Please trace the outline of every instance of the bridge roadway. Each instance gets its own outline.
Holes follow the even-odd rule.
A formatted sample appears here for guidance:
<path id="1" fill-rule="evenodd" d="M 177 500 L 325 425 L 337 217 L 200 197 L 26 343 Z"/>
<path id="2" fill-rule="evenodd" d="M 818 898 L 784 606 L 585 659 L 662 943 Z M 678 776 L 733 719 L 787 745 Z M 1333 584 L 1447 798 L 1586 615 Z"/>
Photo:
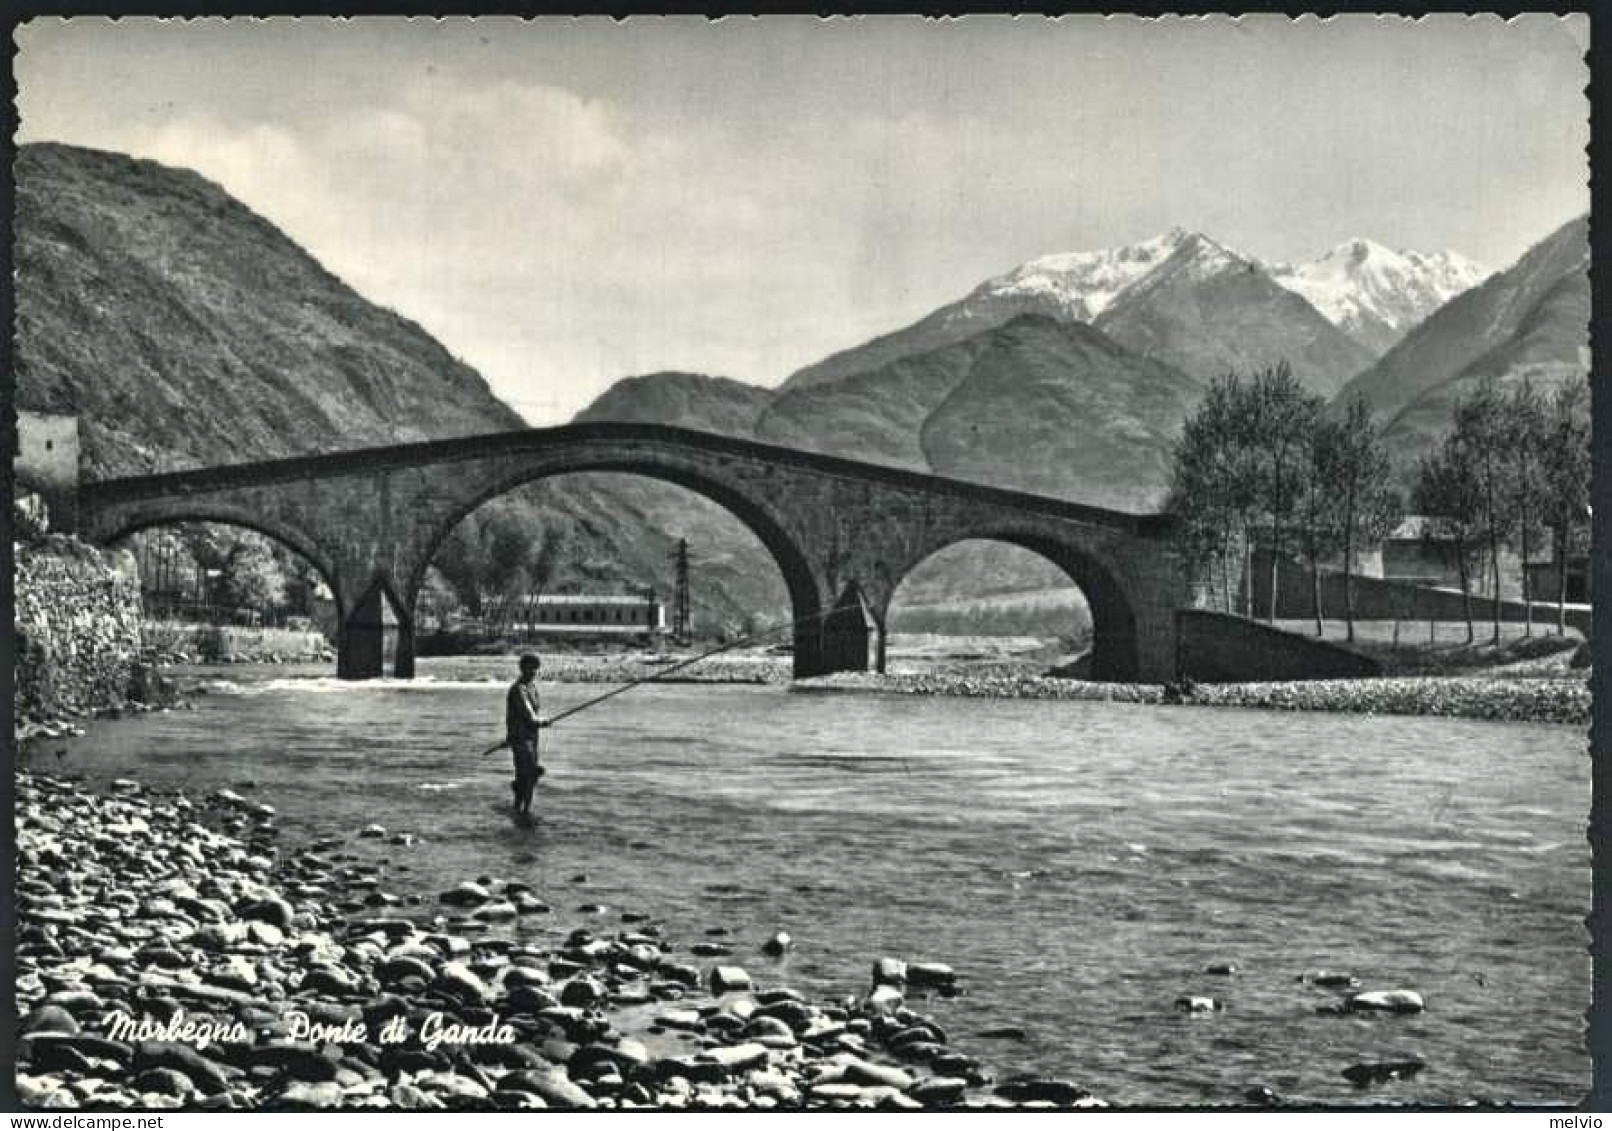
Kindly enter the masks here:
<path id="1" fill-rule="evenodd" d="M 895 588 L 914 566 L 944 547 L 968 539 L 998 540 L 1028 548 L 1060 566 L 1086 595 L 1094 620 L 1093 677 L 1160 682 L 1176 676 L 1175 610 L 1187 603 L 1188 586 L 1169 541 L 1169 516 L 1135 514 L 725 436 L 651 424 L 599 423 L 491 434 L 80 484 L 65 510 L 68 525 L 90 540 L 108 545 L 148 527 L 186 521 L 224 522 L 256 530 L 303 554 L 320 572 L 334 594 L 338 615 L 338 673 L 346 678 L 384 675 L 386 605 L 396 623 L 393 675 L 413 676 L 415 601 L 437 548 L 455 525 L 479 505 L 530 481 L 584 471 L 626 472 L 674 483 L 708 497 L 732 512 L 769 549 L 785 580 L 794 610 L 794 674 L 803 677 L 844 670 L 884 670 L 886 613 Z"/>

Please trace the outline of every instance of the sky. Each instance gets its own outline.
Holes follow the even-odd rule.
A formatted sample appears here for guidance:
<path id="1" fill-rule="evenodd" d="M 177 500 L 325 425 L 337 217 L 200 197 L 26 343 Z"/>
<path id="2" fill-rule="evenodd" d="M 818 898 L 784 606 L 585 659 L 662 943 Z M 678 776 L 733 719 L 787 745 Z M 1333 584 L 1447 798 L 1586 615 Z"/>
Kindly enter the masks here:
<path id="1" fill-rule="evenodd" d="M 1585 17 L 1288 18 L 1266 15 L 1235 18 L 766 18 L 225 20 L 33 19 L 16 31 L 20 142 L 52 140 L 128 153 L 200 171 L 266 217 L 362 294 L 419 322 L 535 425 L 563 423 L 623 376 L 684 369 L 770 386 L 830 353 L 904 326 L 1030 257 L 1129 244 L 1182 225 L 1263 260 L 1303 261 L 1357 235 L 1400 249 L 1454 249 L 1496 270 L 1588 207 Z"/>

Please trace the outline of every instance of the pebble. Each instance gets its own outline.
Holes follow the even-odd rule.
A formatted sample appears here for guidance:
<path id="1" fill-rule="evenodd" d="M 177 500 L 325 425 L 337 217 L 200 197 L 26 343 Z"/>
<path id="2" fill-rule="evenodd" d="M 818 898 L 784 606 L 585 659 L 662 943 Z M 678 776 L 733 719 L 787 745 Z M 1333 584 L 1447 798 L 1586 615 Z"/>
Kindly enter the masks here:
<path id="1" fill-rule="evenodd" d="M 954 970 L 945 964 L 928 962 L 924 963 L 907 963 L 905 971 L 907 985 L 912 988 L 941 987 L 953 985 L 957 979 Z"/>
<path id="2" fill-rule="evenodd" d="M 1090 1098 L 1091 1094 L 1087 1089 L 1063 1080 L 1030 1077 L 1006 1081 L 994 1088 L 997 1095 L 1017 1103 L 1047 1103 L 1060 1106 L 1072 1105 Z"/>
<path id="3" fill-rule="evenodd" d="M 441 902 L 457 906 L 474 906 L 488 902 L 491 898 L 490 894 L 484 886 L 472 881 L 463 881 L 450 891 L 442 894 L 439 898 Z"/>
<path id="4" fill-rule="evenodd" d="M 874 963 L 872 971 L 872 982 L 874 986 L 886 985 L 895 986 L 905 986 L 907 978 L 907 964 L 898 958 L 882 957 Z"/>
<path id="5" fill-rule="evenodd" d="M 1420 1013 L 1426 1008 L 1422 996 L 1414 991 L 1401 989 L 1384 991 L 1364 991 L 1350 994 L 1344 1001 L 1345 1008 L 1351 1012 L 1386 1012 L 1400 1014 Z"/>
<path id="6" fill-rule="evenodd" d="M 176 798 L 123 786 L 109 796 L 23 773 L 17 776 L 18 1091 L 33 1108 L 505 1110 L 566 1109 L 787 1110 L 809 1105 L 902 1111 L 962 1105 L 989 1077 L 971 1057 L 949 1052 L 939 1023 L 906 1007 L 903 985 L 952 986 L 956 975 L 941 963 L 900 964 L 900 985 L 881 984 L 851 1004 L 862 1016 L 780 985 L 758 986 L 740 966 L 720 962 L 706 971 L 665 957 L 677 948 L 638 911 L 622 921 L 645 925 L 610 938 L 575 930 L 559 945 L 507 933 L 516 917 L 550 910 L 525 884 L 482 877 L 457 884 L 439 898 L 454 911 L 425 925 L 365 908 L 390 902 L 381 869 L 343 850 L 341 837 L 286 851 L 263 833 L 268 810 L 227 789 L 211 794 L 210 828 Z M 253 1040 L 115 1042 L 103 1036 L 108 1011 L 153 1025 L 244 1023 Z M 508 1024 L 517 1043 L 448 1039 L 436 1047 L 382 1044 L 375 1035 L 392 1020 L 417 1028 L 429 1015 L 466 1035 Z M 759 947 L 776 958 L 793 947 L 787 932 L 773 931 Z M 291 1009 L 318 1031 L 289 1040 Z M 730 943 L 705 942 L 717 959 L 732 952 Z M 655 1039 L 620 1030 L 630 1019 Z"/>
<path id="7" fill-rule="evenodd" d="M 720 996 L 727 993 L 741 991 L 750 989 L 752 984 L 749 974 L 739 966 L 714 966 L 709 975 L 708 984 L 713 995 Z"/>
<path id="8" fill-rule="evenodd" d="M 1425 1067 L 1425 1062 L 1418 1059 L 1399 1059 L 1356 1063 L 1343 1070 L 1341 1074 L 1357 1087 L 1365 1087 L 1390 1081 L 1411 1079 Z"/>

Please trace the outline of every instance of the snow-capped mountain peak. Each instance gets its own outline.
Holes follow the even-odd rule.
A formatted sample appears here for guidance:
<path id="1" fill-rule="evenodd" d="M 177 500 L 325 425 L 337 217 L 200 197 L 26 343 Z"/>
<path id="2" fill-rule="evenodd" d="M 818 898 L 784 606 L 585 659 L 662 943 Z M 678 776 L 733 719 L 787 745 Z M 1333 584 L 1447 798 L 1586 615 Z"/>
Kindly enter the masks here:
<path id="1" fill-rule="evenodd" d="M 1178 227 L 1152 239 L 1115 248 L 1051 254 L 1035 258 L 984 282 L 964 300 L 965 310 L 971 303 L 1013 300 L 1032 302 L 1052 308 L 1050 312 L 1072 320 L 1089 321 L 1109 305 L 1118 294 L 1163 263 L 1191 234 Z"/>
<path id="2" fill-rule="evenodd" d="M 1248 259 L 1205 235 L 1177 226 L 1158 236 L 1132 244 L 1097 250 L 1049 254 L 1032 259 L 1005 273 L 987 280 L 970 293 L 948 319 L 972 319 L 1007 304 L 1022 309 L 1033 309 L 1069 320 L 1091 322 L 1124 292 L 1168 266 L 1169 273 L 1187 272 L 1192 279 L 1205 279 L 1228 268 L 1249 263 Z"/>
<path id="3" fill-rule="evenodd" d="M 1357 340 L 1380 353 L 1451 298 L 1485 280 L 1488 270 L 1452 250 L 1428 253 L 1405 250 L 1395 251 L 1368 239 L 1356 238 L 1343 242 L 1308 263 L 1270 265 L 1267 271 L 1278 284 L 1304 297 L 1326 317 Z"/>

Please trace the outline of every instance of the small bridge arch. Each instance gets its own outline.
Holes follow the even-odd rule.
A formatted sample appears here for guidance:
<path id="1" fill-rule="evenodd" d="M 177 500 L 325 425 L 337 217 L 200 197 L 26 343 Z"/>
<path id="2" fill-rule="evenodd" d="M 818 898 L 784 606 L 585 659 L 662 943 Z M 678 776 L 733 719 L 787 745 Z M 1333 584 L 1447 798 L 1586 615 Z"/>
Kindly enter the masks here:
<path id="1" fill-rule="evenodd" d="M 959 532 L 929 549 L 921 557 L 909 563 L 891 588 L 890 598 L 915 568 L 947 549 L 969 542 L 993 542 L 1013 546 L 1034 554 L 1052 564 L 1080 590 L 1092 617 L 1091 677 L 1098 680 L 1131 682 L 1142 677 L 1137 607 L 1146 597 L 1135 592 L 1122 569 L 1099 549 L 1072 540 L 1053 537 L 1045 531 L 1006 523 Z M 881 625 L 888 620 L 888 600 L 878 616 Z"/>

